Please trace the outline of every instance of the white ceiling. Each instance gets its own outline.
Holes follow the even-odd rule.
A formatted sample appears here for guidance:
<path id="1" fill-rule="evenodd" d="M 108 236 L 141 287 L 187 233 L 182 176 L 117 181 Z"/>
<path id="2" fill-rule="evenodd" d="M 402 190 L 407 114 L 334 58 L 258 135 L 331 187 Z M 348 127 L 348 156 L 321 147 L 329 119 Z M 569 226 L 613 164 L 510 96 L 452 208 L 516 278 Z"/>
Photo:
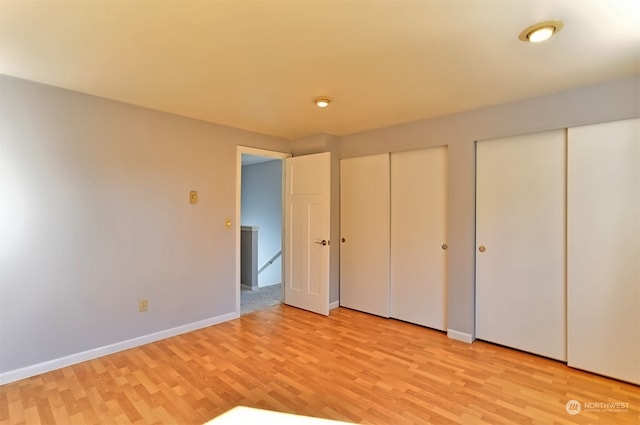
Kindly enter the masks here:
<path id="1" fill-rule="evenodd" d="M 292 139 L 319 133 L 342 135 L 561 91 L 620 77 L 640 74 L 640 0 L 535 0 L 314 1 L 310 0 L 268 1 L 0 1 L 0 73 L 221 124 Z M 564 29 L 544 44 L 527 44 L 517 38 L 526 26 L 548 19 L 564 20 Z M 313 106 L 312 98 L 323 95 L 335 100 L 324 111 Z"/>

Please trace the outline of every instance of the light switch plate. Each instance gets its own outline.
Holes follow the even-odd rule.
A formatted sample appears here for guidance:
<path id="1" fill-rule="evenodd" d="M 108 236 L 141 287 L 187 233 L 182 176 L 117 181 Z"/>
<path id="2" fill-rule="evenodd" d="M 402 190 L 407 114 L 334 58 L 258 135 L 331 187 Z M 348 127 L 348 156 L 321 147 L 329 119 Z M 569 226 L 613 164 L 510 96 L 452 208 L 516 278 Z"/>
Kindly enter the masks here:
<path id="1" fill-rule="evenodd" d="M 140 300 L 139 301 L 139 312 L 144 312 L 148 311 L 148 300 L 146 299 L 142 299 Z"/>

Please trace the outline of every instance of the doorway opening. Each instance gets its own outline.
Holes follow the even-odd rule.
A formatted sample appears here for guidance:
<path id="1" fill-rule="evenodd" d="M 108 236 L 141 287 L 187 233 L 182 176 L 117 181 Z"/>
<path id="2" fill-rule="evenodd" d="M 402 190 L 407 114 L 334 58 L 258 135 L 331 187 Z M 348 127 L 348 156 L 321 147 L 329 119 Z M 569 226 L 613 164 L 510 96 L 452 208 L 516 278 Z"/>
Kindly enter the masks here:
<path id="1" fill-rule="evenodd" d="M 283 301 L 283 172 L 283 160 L 290 154 L 240 147 L 238 147 L 238 211 L 239 216 L 236 221 L 239 225 L 237 243 L 239 251 L 238 260 L 239 268 L 237 272 L 238 310 L 240 315 L 273 307 L 279 304 Z"/>

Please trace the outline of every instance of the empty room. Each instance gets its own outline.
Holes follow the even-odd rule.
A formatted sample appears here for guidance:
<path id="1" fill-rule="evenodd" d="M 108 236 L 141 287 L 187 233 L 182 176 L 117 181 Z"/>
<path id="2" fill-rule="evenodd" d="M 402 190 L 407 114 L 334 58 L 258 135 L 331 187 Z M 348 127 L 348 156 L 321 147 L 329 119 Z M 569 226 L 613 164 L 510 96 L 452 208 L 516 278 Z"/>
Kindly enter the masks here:
<path id="1" fill-rule="evenodd" d="M 640 6 L 633 0 L 492 0 L 34 1 L 0 0 L 0 425 L 57 424 L 512 424 L 640 424 Z"/>

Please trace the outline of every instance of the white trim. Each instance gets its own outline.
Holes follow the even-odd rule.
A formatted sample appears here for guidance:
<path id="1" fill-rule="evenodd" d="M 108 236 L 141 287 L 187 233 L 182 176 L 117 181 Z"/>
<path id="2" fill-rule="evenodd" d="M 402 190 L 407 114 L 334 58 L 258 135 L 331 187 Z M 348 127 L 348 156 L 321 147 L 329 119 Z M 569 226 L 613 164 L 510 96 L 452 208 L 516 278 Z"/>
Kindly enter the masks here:
<path id="1" fill-rule="evenodd" d="M 178 335 L 214 325 L 238 318 L 238 314 L 234 312 L 210 318 L 146 335 L 104 346 L 73 354 L 63 357 L 28 366 L 22 368 L 0 373 L 0 385 L 6 384 L 65 367 L 104 356 Z"/>
<path id="2" fill-rule="evenodd" d="M 340 306 L 339 301 L 337 301 L 329 303 L 329 310 L 332 310 L 338 308 Z"/>
<path id="3" fill-rule="evenodd" d="M 468 343 L 472 343 L 474 341 L 474 337 L 470 334 L 450 329 L 447 329 L 447 334 L 448 338 Z"/>

